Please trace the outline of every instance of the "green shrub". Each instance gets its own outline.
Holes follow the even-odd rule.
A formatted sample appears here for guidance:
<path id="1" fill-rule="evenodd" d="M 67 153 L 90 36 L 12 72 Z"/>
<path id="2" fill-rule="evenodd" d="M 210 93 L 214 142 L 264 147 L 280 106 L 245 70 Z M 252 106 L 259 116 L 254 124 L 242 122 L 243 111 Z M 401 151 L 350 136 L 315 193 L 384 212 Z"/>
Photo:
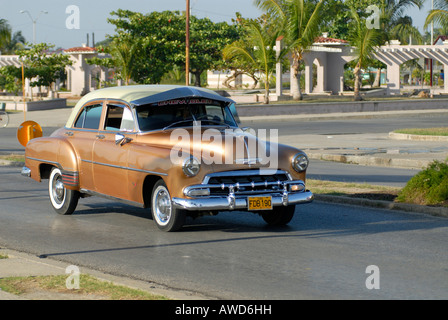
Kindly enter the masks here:
<path id="1" fill-rule="evenodd" d="M 400 192 L 397 198 L 397 201 L 424 205 L 448 205 L 448 163 L 446 162 L 434 161 L 425 169 L 412 178 Z"/>

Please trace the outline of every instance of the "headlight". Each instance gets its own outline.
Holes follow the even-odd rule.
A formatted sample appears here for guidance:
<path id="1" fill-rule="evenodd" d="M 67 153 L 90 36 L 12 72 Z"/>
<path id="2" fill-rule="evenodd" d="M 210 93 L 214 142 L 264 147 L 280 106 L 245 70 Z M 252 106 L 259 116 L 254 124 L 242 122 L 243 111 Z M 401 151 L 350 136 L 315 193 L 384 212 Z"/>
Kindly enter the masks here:
<path id="1" fill-rule="evenodd" d="M 200 167 L 200 162 L 194 157 L 192 156 L 184 160 L 182 167 L 183 171 L 186 176 L 191 177 L 195 176 L 199 173 Z"/>
<path id="2" fill-rule="evenodd" d="M 292 159 L 292 167 L 298 172 L 302 172 L 306 170 L 308 166 L 309 162 L 308 158 L 307 157 L 304 153 L 297 153 Z"/>

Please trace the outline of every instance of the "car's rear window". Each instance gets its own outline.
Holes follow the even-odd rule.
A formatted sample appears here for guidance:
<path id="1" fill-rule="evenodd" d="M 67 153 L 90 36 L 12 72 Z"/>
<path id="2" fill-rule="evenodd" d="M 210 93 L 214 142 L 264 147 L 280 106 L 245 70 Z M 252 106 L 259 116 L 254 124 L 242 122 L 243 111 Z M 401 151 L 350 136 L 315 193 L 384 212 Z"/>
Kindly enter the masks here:
<path id="1" fill-rule="evenodd" d="M 75 128 L 98 129 L 101 117 L 102 109 L 102 104 L 98 104 L 98 105 L 85 106 L 83 110 L 76 121 L 74 126 Z"/>

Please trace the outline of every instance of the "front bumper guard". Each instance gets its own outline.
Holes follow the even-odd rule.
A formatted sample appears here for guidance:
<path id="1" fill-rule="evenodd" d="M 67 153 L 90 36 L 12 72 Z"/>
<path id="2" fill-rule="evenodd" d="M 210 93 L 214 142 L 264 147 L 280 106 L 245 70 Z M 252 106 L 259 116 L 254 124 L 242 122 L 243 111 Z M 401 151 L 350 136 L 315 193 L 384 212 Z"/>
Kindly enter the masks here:
<path id="1" fill-rule="evenodd" d="M 225 211 L 241 209 L 248 209 L 248 196 L 234 196 L 230 195 L 228 196 L 212 196 L 204 198 L 187 199 L 181 198 L 173 198 L 172 201 L 173 206 L 180 209 L 184 209 L 190 211 L 203 211 L 207 210 L 214 211 Z M 310 203 L 314 200 L 314 194 L 310 191 L 301 192 L 272 194 L 260 194 L 256 196 L 271 196 L 273 207 L 294 205 Z"/>

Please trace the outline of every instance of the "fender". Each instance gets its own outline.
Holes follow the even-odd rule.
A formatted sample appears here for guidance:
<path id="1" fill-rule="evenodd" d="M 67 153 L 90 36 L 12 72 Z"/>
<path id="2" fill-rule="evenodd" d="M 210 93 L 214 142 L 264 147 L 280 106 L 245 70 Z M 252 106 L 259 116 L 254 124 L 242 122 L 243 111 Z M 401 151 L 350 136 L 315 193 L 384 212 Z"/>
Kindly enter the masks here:
<path id="1" fill-rule="evenodd" d="M 25 166 L 29 168 L 31 173 L 30 177 L 39 182 L 43 179 L 47 179 L 52 166 L 58 167 L 61 171 L 63 175 L 63 183 L 68 189 L 79 190 L 79 174 L 77 156 L 71 144 L 61 137 L 41 137 L 29 141 L 26 147 L 25 158 Z"/>

